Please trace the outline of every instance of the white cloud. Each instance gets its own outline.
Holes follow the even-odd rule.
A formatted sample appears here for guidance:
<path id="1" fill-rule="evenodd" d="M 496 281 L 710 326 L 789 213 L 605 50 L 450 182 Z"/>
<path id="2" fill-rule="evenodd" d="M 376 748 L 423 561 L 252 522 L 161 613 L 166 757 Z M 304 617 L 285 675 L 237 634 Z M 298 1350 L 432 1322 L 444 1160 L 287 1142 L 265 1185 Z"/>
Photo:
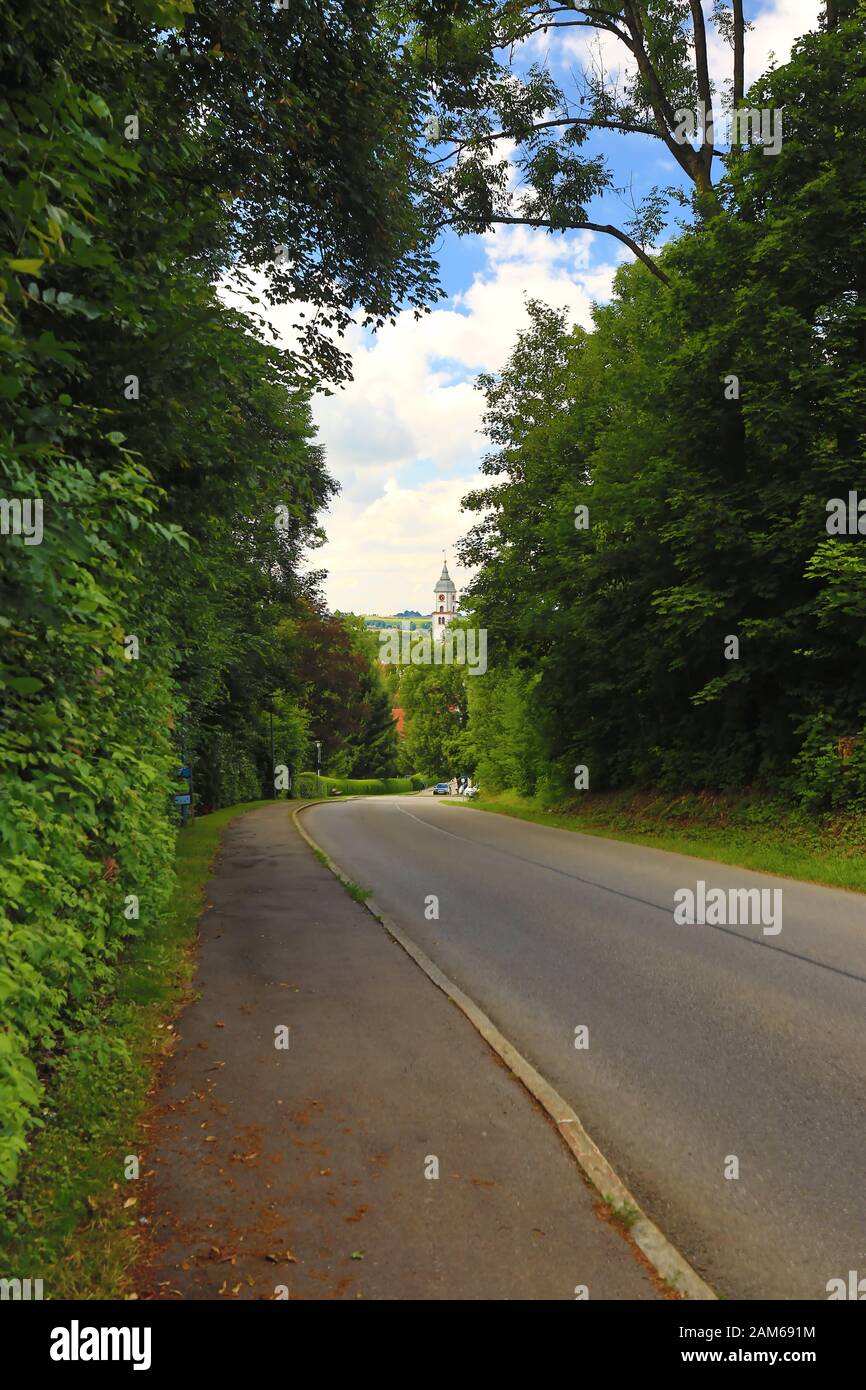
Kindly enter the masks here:
<path id="1" fill-rule="evenodd" d="M 388 613 L 409 607 L 429 612 L 444 547 L 454 581 L 461 590 L 471 577 L 456 564 L 453 546 L 472 524 L 473 516 L 460 513 L 460 500 L 478 481 L 478 463 L 486 444 L 480 433 L 484 400 L 472 385 L 479 372 L 501 369 L 525 320 L 527 296 L 567 309 L 573 321 L 589 325 L 591 303 L 608 299 L 615 267 L 629 254 L 615 242 L 585 232 L 553 236 L 523 227 L 507 227 L 479 239 L 486 259 L 469 286 L 419 321 L 408 311 L 372 339 L 358 329 L 348 331 L 344 345 L 353 357 L 354 379 L 342 392 L 315 400 L 314 411 L 330 470 L 344 490 L 323 519 L 329 541 L 309 558 L 312 567 L 329 570 L 326 592 L 331 607 L 354 611 Z M 765 69 L 770 51 L 783 63 L 794 39 L 815 26 L 822 0 L 775 0 L 746 8 L 756 25 L 747 40 L 747 81 Z M 587 34 L 565 31 L 525 46 L 527 57 L 540 58 L 545 50 L 559 63 L 587 57 Z M 623 69 L 627 54 L 612 36 L 602 36 L 600 51 L 607 70 Z M 284 342 L 291 343 L 298 305 L 268 311 Z M 730 51 L 713 38 L 713 71 L 718 80 L 730 74 Z"/>
<path id="2" fill-rule="evenodd" d="M 395 475 L 388 477 L 379 493 L 361 506 L 348 498 L 339 498 L 324 519 L 329 539 L 326 547 L 314 556 L 329 568 L 328 596 L 332 607 L 350 611 L 387 614 L 411 608 L 429 614 L 433 605 L 433 589 L 441 571 L 443 550 L 447 550 L 448 569 L 460 592 L 467 584 L 471 575 L 457 563 L 453 549 L 454 538 L 469 529 L 473 518 L 460 515 L 460 500 L 480 477 L 474 472 L 450 478 L 435 477 L 404 487 Z"/>
<path id="3" fill-rule="evenodd" d="M 354 330 L 347 341 L 354 363 L 354 380 L 344 390 L 315 402 L 314 412 L 330 470 L 344 490 L 324 519 L 329 542 L 311 557 L 314 567 L 329 570 L 326 590 L 330 606 L 354 611 L 388 613 L 410 607 L 429 612 L 444 547 L 455 583 L 462 589 L 470 578 L 454 561 L 454 544 L 472 525 L 472 516 L 460 514 L 460 499 L 478 480 L 478 462 L 487 445 L 480 432 L 484 402 L 472 385 L 478 373 L 502 368 L 520 330 L 526 323 L 526 297 L 534 297 L 568 310 L 573 320 L 589 325 L 591 302 L 607 298 L 622 249 L 585 233 L 554 237 L 515 226 L 482 237 L 486 261 L 469 287 L 419 321 L 407 311 L 372 340 Z M 590 265 L 592 243 L 610 258 L 602 264 Z"/>
<path id="4" fill-rule="evenodd" d="M 779 65 L 788 61 L 793 44 L 796 39 L 818 27 L 818 19 L 823 7 L 823 0 L 770 0 L 769 4 L 745 6 L 746 18 L 753 26 L 745 35 L 745 90 L 769 68 L 772 58 Z M 720 95 L 731 81 L 733 60 L 732 51 L 710 23 L 708 25 L 708 47 L 711 72 Z M 703 0 L 705 12 L 709 15 L 712 7 L 707 0 Z"/>
<path id="5" fill-rule="evenodd" d="M 788 61 L 794 41 L 798 38 L 817 29 L 820 15 L 824 7 L 823 0 L 775 0 L 758 13 L 752 5 L 746 16 L 753 20 L 754 28 L 746 37 L 746 67 L 745 76 L 747 87 L 768 68 L 771 55 L 775 56 L 778 65 Z"/>

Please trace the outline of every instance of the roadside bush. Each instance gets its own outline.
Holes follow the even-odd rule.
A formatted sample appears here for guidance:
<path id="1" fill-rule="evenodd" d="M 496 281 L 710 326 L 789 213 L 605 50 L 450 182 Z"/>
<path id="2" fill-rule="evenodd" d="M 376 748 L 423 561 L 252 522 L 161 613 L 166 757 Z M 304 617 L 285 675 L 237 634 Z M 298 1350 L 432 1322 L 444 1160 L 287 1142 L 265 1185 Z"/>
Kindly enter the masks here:
<path id="1" fill-rule="evenodd" d="M 374 795 L 408 793 L 413 790 L 419 790 L 426 784 L 422 778 L 414 777 L 358 779 L 322 776 L 318 781 L 315 773 L 301 773 L 297 779 L 297 795 L 303 799 L 312 799 L 320 796 L 327 797 L 335 786 L 344 795 Z"/>
<path id="2" fill-rule="evenodd" d="M 266 797 L 271 793 L 263 784 L 262 772 L 246 743 L 234 735 L 219 730 L 202 744 L 195 787 L 196 799 L 213 810 Z"/>
<path id="3" fill-rule="evenodd" d="M 836 810 L 845 807 L 855 810 L 866 809 L 866 730 L 862 727 L 854 734 L 840 734 L 838 722 L 828 713 L 814 715 L 801 726 L 802 747 L 794 762 L 794 772 L 788 780 L 786 790 L 808 811 Z"/>

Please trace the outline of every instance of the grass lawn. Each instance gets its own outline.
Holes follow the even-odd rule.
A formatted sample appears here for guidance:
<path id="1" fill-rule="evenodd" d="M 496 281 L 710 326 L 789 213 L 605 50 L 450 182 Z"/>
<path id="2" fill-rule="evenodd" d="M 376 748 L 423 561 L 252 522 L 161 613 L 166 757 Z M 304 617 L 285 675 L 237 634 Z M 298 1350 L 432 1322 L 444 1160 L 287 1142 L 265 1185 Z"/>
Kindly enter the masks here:
<path id="1" fill-rule="evenodd" d="M 533 799 L 508 791 L 458 804 L 568 830 L 631 842 L 760 871 L 866 893 L 866 814 L 852 812 L 817 817 L 787 804 L 754 794 L 745 795 L 697 794 L 676 796 L 648 793 L 587 793 L 562 805 L 545 807 Z"/>
<path id="2" fill-rule="evenodd" d="M 116 994 L 97 1003 L 91 1025 L 60 1062 L 45 1104 L 44 1127 L 35 1131 L 17 1182 L 0 1213 L 0 1277 L 43 1279 L 45 1299 L 123 1298 L 128 1292 L 127 1272 L 135 1259 L 138 1228 L 136 1182 L 124 1176 L 128 1157 L 142 1153 L 145 1107 L 162 1059 L 171 1051 L 174 1020 L 188 994 L 193 971 L 196 925 L 203 906 L 203 891 L 225 826 L 243 812 L 270 803 L 257 801 L 213 812 L 178 833 L 176 857 L 177 882 L 171 908 L 155 932 L 133 942 L 118 972 Z"/>

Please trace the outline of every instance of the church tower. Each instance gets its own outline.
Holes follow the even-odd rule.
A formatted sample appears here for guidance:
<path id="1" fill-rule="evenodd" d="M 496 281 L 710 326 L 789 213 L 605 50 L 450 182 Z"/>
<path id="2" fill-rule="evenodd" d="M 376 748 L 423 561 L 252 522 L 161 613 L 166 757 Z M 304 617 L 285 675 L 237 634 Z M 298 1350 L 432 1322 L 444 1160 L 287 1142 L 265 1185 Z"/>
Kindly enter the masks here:
<path id="1" fill-rule="evenodd" d="M 448 624 L 453 616 L 457 613 L 457 592 L 456 587 L 448 572 L 445 558 L 443 553 L 443 569 L 434 591 L 435 600 L 432 615 L 432 633 L 434 642 L 441 642 L 444 637 Z"/>

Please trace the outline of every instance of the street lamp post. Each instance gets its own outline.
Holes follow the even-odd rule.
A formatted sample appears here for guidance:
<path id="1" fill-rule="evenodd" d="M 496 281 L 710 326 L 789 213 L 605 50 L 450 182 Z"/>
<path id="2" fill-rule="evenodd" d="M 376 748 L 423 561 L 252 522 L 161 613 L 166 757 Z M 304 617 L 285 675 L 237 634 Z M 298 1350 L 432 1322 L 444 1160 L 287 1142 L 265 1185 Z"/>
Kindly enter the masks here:
<path id="1" fill-rule="evenodd" d="M 322 746 L 321 741 L 317 740 L 315 742 L 316 749 L 317 769 L 317 795 L 320 795 L 321 789 L 320 785 L 321 753 Z"/>

